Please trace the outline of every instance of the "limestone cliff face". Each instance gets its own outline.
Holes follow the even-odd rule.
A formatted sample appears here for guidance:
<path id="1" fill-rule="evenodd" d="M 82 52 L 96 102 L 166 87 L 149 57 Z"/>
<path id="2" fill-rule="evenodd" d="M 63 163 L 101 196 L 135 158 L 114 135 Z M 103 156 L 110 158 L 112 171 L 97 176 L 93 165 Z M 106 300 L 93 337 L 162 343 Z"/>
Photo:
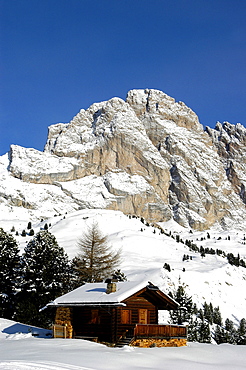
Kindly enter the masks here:
<path id="1" fill-rule="evenodd" d="M 232 185 L 234 192 L 239 195 L 243 202 L 246 203 L 246 195 L 245 191 L 246 183 L 246 130 L 244 126 L 240 124 L 233 125 L 227 122 L 225 122 L 222 124 L 218 122 L 214 130 L 208 127 L 207 126 L 206 130 L 212 139 L 214 145 L 220 157 L 222 162 L 228 179 Z"/>
<path id="2" fill-rule="evenodd" d="M 11 174 L 22 181 L 59 187 L 63 193 L 81 208 L 99 207 L 118 210 L 144 217 L 150 221 L 165 221 L 172 217 L 183 226 L 204 229 L 218 222 L 226 226 L 232 222 L 244 219 L 245 203 L 245 177 L 246 159 L 245 152 L 246 134 L 243 125 L 218 124 L 214 130 L 207 128 L 205 132 L 195 113 L 182 102 L 177 102 L 160 90 L 130 90 L 125 101 L 119 98 L 113 98 L 108 101 L 94 104 L 86 110 L 82 110 L 67 124 L 59 124 L 50 126 L 46 145 L 43 153 L 30 149 L 26 149 L 16 146 L 11 146 L 9 168 Z M 90 198 L 87 194 L 86 186 L 90 188 Z"/>

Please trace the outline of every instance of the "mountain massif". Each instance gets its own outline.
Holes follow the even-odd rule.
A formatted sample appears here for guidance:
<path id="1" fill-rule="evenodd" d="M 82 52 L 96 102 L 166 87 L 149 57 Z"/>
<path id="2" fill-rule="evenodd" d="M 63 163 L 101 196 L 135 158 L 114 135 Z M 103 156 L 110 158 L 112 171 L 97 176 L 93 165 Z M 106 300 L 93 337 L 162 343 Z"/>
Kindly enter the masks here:
<path id="1" fill-rule="evenodd" d="M 160 90 L 129 90 L 125 101 L 119 98 L 113 98 L 107 101 L 93 104 L 86 110 L 82 109 L 69 123 L 61 123 L 50 126 L 47 141 L 43 152 L 33 149 L 12 145 L 9 152 L 0 158 L 0 206 L 2 211 L 17 210 L 18 207 L 25 207 L 32 217 L 49 217 L 55 213 L 63 213 L 86 208 L 101 208 L 121 211 L 125 213 L 143 217 L 150 222 L 167 221 L 172 218 L 182 226 L 204 230 L 218 223 L 225 228 L 242 224 L 246 219 L 245 209 L 246 197 L 246 129 L 242 124 L 217 123 L 215 129 L 208 127 L 204 130 L 196 114 L 182 102 L 177 102 Z"/>

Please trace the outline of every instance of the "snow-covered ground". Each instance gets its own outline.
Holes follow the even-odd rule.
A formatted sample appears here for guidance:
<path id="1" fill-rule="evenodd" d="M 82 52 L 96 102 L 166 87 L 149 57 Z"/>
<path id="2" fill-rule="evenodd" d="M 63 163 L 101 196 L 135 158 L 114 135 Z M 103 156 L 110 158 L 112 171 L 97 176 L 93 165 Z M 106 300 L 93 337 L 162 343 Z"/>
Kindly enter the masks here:
<path id="1" fill-rule="evenodd" d="M 122 348 L 110 348 L 103 345 L 82 340 L 76 339 L 53 339 L 45 336 L 44 331 L 40 334 L 45 338 L 36 338 L 32 336 L 31 332 L 27 333 L 30 328 L 18 327 L 27 334 L 18 333 L 14 334 L 7 334 L 13 331 L 13 322 L 6 320 L 0 319 L 0 370 L 115 370 L 171 370 L 175 369 L 190 370 L 203 370 L 207 369 L 216 370 L 237 370 L 246 368 L 246 346 L 221 345 L 189 343 L 187 347 L 171 348 L 135 348 L 126 346 Z"/>

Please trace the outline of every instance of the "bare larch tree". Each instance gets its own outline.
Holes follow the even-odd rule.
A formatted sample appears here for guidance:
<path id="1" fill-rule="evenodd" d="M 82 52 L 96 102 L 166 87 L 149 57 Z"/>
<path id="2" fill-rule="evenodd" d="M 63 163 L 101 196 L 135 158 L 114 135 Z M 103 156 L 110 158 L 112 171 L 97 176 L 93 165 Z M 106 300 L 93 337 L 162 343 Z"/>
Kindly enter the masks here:
<path id="1" fill-rule="evenodd" d="M 120 251 L 114 252 L 108 244 L 107 236 L 103 235 L 100 230 L 97 222 L 93 222 L 91 226 L 89 226 L 87 231 L 83 233 L 82 237 L 78 241 L 78 246 L 80 250 L 79 254 L 74 258 L 72 263 L 78 285 L 85 282 L 101 282 L 106 278 L 111 276 L 114 270 L 116 269 L 120 262 Z"/>

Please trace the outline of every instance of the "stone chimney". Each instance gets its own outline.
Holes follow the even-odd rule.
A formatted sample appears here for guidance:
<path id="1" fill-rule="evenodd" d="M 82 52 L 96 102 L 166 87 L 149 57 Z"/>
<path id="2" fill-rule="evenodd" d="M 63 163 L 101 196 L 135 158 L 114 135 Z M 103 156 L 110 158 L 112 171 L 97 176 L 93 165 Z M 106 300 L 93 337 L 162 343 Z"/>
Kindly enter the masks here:
<path id="1" fill-rule="evenodd" d="M 107 284 L 106 294 L 110 294 L 111 293 L 116 292 L 117 288 L 117 286 L 116 282 L 114 282 L 110 279 L 106 279 L 106 281 L 105 281 Z"/>

